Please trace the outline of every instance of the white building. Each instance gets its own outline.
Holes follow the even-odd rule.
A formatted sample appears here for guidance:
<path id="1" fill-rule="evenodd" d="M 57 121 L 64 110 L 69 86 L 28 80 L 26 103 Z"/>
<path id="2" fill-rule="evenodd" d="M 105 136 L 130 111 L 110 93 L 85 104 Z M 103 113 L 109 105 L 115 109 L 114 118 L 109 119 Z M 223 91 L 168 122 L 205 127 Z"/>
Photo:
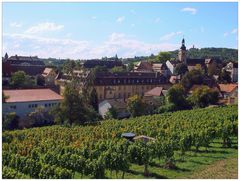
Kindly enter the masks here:
<path id="1" fill-rule="evenodd" d="M 24 89 L 22 90 L 3 90 L 4 95 L 8 97 L 3 105 L 3 114 L 14 112 L 20 117 L 24 117 L 25 116 L 29 113 L 34 111 L 37 107 L 44 107 L 45 109 L 49 109 L 58 104 L 59 104 L 63 97 L 58 94 L 50 89 Z"/>
<path id="2" fill-rule="evenodd" d="M 232 82 L 238 82 L 238 63 L 236 62 L 230 62 L 225 66 L 227 67 L 224 67 L 225 70 L 229 72 L 232 79 Z"/>

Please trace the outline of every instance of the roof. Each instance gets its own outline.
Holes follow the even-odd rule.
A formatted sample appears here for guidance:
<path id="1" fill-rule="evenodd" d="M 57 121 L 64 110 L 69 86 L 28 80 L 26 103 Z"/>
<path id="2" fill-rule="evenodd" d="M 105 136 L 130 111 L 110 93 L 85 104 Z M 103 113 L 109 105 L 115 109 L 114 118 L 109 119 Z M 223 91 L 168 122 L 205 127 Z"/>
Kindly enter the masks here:
<path id="1" fill-rule="evenodd" d="M 35 76 L 39 74 L 42 74 L 43 70 L 44 72 L 45 67 L 43 66 L 27 66 L 15 65 L 11 65 L 12 72 L 23 71 L 27 74 L 31 76 Z"/>
<path id="2" fill-rule="evenodd" d="M 151 141 L 155 141 L 157 139 L 143 135 L 140 135 L 135 137 L 132 139 L 137 140 L 141 140 L 145 142 Z"/>
<path id="3" fill-rule="evenodd" d="M 180 82 L 180 75 L 176 75 L 178 76 L 174 75 L 170 77 L 169 82 L 171 82 L 173 84 L 178 83 L 179 80 Z"/>
<path id="4" fill-rule="evenodd" d="M 45 78 L 53 69 L 51 68 L 45 68 L 42 74 Z"/>
<path id="5" fill-rule="evenodd" d="M 158 69 L 162 70 L 168 67 L 166 65 L 165 63 L 154 63 L 152 66 L 152 67 L 154 70 Z"/>
<path id="6" fill-rule="evenodd" d="M 25 65 L 23 64 L 28 65 L 43 66 L 45 66 L 44 62 L 36 56 L 32 57 L 33 56 L 20 56 L 14 55 L 16 56 L 12 56 L 7 59 L 7 61 L 11 63 L 12 66 L 12 64 L 17 65 Z"/>
<path id="7" fill-rule="evenodd" d="M 230 93 L 235 90 L 238 86 L 237 84 L 219 84 L 220 91 L 223 92 Z"/>
<path id="8" fill-rule="evenodd" d="M 9 97 L 6 101 L 7 103 L 20 102 L 25 102 L 42 101 L 58 100 L 62 100 L 64 98 L 58 94 L 50 89 L 24 89 L 22 90 L 3 90 L 4 94 Z"/>
<path id="9" fill-rule="evenodd" d="M 143 95 L 145 96 L 161 96 L 162 94 L 163 87 L 156 87 L 148 91 Z"/>
<path id="10" fill-rule="evenodd" d="M 143 61 L 139 62 L 136 66 L 135 64 L 134 70 L 141 71 L 151 71 L 149 72 L 153 71 L 152 66 L 149 62 Z"/>
<path id="11" fill-rule="evenodd" d="M 88 61 L 84 62 L 83 66 L 85 67 L 83 68 L 93 68 L 97 66 L 106 66 L 108 68 L 112 68 L 116 66 L 123 66 L 122 62 L 117 60 L 112 61 L 111 59 L 111 61 L 101 60 L 86 60 Z"/>

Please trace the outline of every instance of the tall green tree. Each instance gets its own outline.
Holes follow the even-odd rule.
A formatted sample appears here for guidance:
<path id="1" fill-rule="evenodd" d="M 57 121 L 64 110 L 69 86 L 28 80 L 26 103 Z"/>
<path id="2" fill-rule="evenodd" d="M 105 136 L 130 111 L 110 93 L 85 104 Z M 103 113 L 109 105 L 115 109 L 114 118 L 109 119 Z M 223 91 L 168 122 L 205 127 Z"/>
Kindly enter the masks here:
<path id="1" fill-rule="evenodd" d="M 188 70 L 187 65 L 183 63 L 180 63 L 176 65 L 175 72 L 173 72 L 177 75 L 184 75 Z"/>
<path id="2" fill-rule="evenodd" d="M 18 71 L 14 73 L 13 73 L 11 78 L 10 85 L 15 88 L 19 88 L 30 87 L 34 85 L 34 80 L 28 75 L 23 71 Z"/>
<path id="3" fill-rule="evenodd" d="M 190 102 L 196 107 L 205 107 L 209 105 L 210 104 L 216 104 L 218 101 L 218 92 L 209 88 L 208 86 L 201 86 L 200 88 L 196 88 L 193 92 L 191 96 L 189 98 Z"/>
<path id="4" fill-rule="evenodd" d="M 157 62 L 161 63 L 165 63 L 168 59 L 169 61 L 171 57 L 171 53 L 167 52 L 160 52 L 157 56 Z"/>
<path id="5" fill-rule="evenodd" d="M 189 89 L 195 84 L 200 85 L 198 84 L 202 84 L 204 79 L 204 75 L 202 71 L 197 69 L 194 69 L 186 73 L 183 77 L 181 81 L 181 85 L 182 84 L 184 88 L 188 90 Z"/>
<path id="6" fill-rule="evenodd" d="M 167 97 L 168 103 L 175 105 L 178 109 L 182 109 L 186 108 L 188 104 L 187 103 L 185 91 L 184 87 L 180 84 L 177 84 L 173 86 L 168 90 Z"/>
<path id="7" fill-rule="evenodd" d="M 134 117 L 139 116 L 144 114 L 144 108 L 145 106 L 143 101 L 140 96 L 136 95 L 133 96 L 129 98 L 128 97 L 127 104 L 127 108 L 133 118 Z"/>

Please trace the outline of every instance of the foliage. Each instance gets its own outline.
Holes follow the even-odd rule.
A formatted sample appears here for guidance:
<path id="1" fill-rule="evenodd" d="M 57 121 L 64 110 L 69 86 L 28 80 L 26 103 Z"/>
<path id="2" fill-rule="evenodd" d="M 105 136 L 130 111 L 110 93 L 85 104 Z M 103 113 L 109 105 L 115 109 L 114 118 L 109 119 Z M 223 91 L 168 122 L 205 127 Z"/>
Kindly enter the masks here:
<path id="1" fill-rule="evenodd" d="M 184 87 L 180 84 L 176 84 L 174 85 L 168 90 L 167 97 L 168 103 L 172 104 L 178 109 L 184 109 L 188 107 L 188 104 L 186 98 L 185 91 Z"/>
<path id="2" fill-rule="evenodd" d="M 134 64 L 135 63 L 131 62 L 128 64 L 127 71 L 132 71 L 134 68 Z"/>
<path id="3" fill-rule="evenodd" d="M 40 86 L 44 86 L 45 84 L 45 80 L 43 76 L 41 75 L 37 75 L 36 80 L 36 84 Z"/>
<path id="4" fill-rule="evenodd" d="M 232 81 L 230 74 L 230 73 L 225 70 L 222 70 L 219 75 L 218 82 L 221 83 L 231 83 Z"/>
<path id="5" fill-rule="evenodd" d="M 215 90 L 210 89 L 208 86 L 202 86 L 200 87 L 195 89 L 192 94 L 189 98 L 190 102 L 196 107 L 205 107 L 209 105 L 210 104 L 216 104 L 218 101 L 218 92 Z"/>
<path id="6" fill-rule="evenodd" d="M 203 83 L 204 77 L 204 76 L 201 70 L 194 69 L 186 73 L 183 77 L 181 81 L 181 83 L 185 89 L 189 89 L 195 84 L 197 84 L 198 85 Z"/>
<path id="7" fill-rule="evenodd" d="M 110 72 L 115 73 L 122 72 L 126 72 L 127 71 L 124 67 L 120 66 L 117 66 L 113 67 L 110 71 Z"/>
<path id="8" fill-rule="evenodd" d="M 8 98 L 9 100 L 9 96 L 5 95 L 3 91 L 2 93 L 2 103 L 5 103 Z"/>
<path id="9" fill-rule="evenodd" d="M 169 61 L 171 57 L 171 54 L 168 52 L 160 52 L 157 56 L 157 62 L 161 63 L 165 63 L 168 59 Z"/>
<path id="10" fill-rule="evenodd" d="M 188 70 L 187 65 L 183 63 L 180 63 L 176 65 L 175 72 L 173 72 L 177 75 L 184 75 Z"/>
<path id="11" fill-rule="evenodd" d="M 76 62 L 73 60 L 68 59 L 65 63 L 64 61 L 63 68 L 63 72 L 68 74 L 68 73 L 72 74 L 75 67 L 76 66 Z"/>
<path id="12" fill-rule="evenodd" d="M 132 117 L 134 117 L 139 116 L 144 114 L 144 108 L 145 106 L 143 100 L 138 95 L 134 95 L 134 96 L 128 98 L 127 103 L 127 109 L 130 113 Z"/>
<path id="13" fill-rule="evenodd" d="M 53 116 L 49 114 L 47 110 L 46 111 L 44 107 L 38 107 L 35 111 L 28 114 L 28 116 L 27 120 L 31 125 L 31 127 L 35 127 L 51 125 L 53 124 Z"/>
<path id="14" fill-rule="evenodd" d="M 105 116 L 103 117 L 106 119 L 117 119 L 118 117 L 118 112 L 116 108 L 112 107 L 110 108 L 109 109 Z"/>
<path id="15" fill-rule="evenodd" d="M 18 124 L 19 118 L 16 114 L 15 112 L 10 112 L 12 113 L 8 113 L 5 115 L 3 115 L 3 122 L 2 127 L 3 125 L 3 130 L 12 130 L 18 128 Z"/>
<path id="16" fill-rule="evenodd" d="M 25 75 L 27 74 L 23 71 L 18 71 L 14 73 L 13 73 L 11 77 L 10 85 L 14 88 L 21 88 L 30 87 L 34 85 L 35 84 L 34 82 L 29 75 Z"/>

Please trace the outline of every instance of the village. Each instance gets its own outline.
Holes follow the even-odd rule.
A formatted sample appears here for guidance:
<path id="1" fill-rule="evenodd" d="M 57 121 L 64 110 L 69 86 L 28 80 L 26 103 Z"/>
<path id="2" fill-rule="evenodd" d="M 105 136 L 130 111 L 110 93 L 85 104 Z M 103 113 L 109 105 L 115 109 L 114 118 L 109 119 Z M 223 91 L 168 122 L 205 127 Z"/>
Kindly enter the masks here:
<path id="1" fill-rule="evenodd" d="M 59 105 L 64 98 L 65 85 L 74 79 L 78 79 L 78 88 L 80 93 L 84 89 L 91 78 L 92 72 L 94 72 L 94 78 L 90 86 L 94 89 L 96 96 L 95 104 L 95 109 L 102 119 L 109 118 L 109 112 L 114 110 L 116 114 L 113 118 L 123 119 L 132 116 L 127 107 L 127 102 L 131 97 L 138 96 L 146 105 L 144 108 L 148 114 L 159 113 L 155 110 L 162 106 L 167 99 L 169 89 L 174 86 L 182 82 L 189 97 L 202 87 L 217 92 L 217 101 L 215 101 L 214 106 L 236 104 L 238 100 L 238 84 L 238 63 L 234 60 L 229 60 L 227 63 L 222 60 L 213 58 L 197 59 L 192 59 L 188 58 L 184 39 L 182 39 L 181 45 L 178 54 L 177 60 L 167 60 L 163 63 L 144 61 L 137 62 L 130 69 L 130 64 L 123 64 L 119 59 L 107 60 L 87 60 L 82 62 L 80 66 L 61 72 L 45 65 L 41 59 L 37 57 L 30 57 L 17 55 L 8 57 L 7 53 L 2 59 L 3 73 L 2 72 L 3 88 L 3 94 L 5 98 L 3 104 L 3 116 L 14 112 L 20 120 L 24 120 L 21 127 L 27 126 L 26 120 L 29 115 L 34 112 L 37 108 L 42 107 L 47 112 L 52 108 Z M 194 80 L 194 72 L 202 72 L 202 77 Z M 13 78 L 18 76 L 17 81 Z M 212 105 L 210 102 L 205 105 Z M 29 82 L 37 82 L 32 84 Z"/>

